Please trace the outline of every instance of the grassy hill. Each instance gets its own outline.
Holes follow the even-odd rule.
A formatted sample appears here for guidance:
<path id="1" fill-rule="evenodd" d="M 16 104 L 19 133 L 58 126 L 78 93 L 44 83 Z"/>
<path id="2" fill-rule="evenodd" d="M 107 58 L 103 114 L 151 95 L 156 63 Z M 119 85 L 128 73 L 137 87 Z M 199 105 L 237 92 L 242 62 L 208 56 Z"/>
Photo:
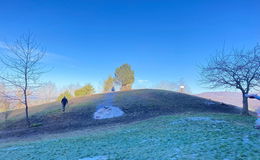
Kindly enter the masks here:
<path id="1" fill-rule="evenodd" d="M 233 106 L 225 105 L 220 103 L 216 103 L 209 105 L 207 104 L 208 100 L 194 96 L 168 91 L 160 90 L 145 89 L 141 90 L 136 90 L 121 92 L 116 92 L 108 94 L 100 94 L 72 99 L 65 113 L 61 113 L 61 107 L 59 102 L 29 108 L 31 122 L 34 127 L 28 128 L 26 126 L 24 118 L 24 110 L 16 110 L 9 113 L 9 119 L 7 123 L 1 122 L 0 125 L 0 138 L 11 136 L 24 136 L 30 134 L 51 133 L 71 131 L 76 129 L 89 128 L 97 126 L 103 126 L 108 124 L 123 123 L 129 123 L 129 122 L 141 120 L 162 115 L 190 112 L 199 113 L 204 112 L 239 113 L 239 109 Z M 95 120 L 92 118 L 97 106 L 101 105 L 111 105 L 120 107 L 126 114 L 124 116 L 117 118 L 102 120 Z"/>
<path id="2" fill-rule="evenodd" d="M 165 116 L 160 116 L 153 118 L 128 124 L 118 125 L 113 125 L 113 127 L 104 127 L 93 130 L 83 130 L 42 136 L 33 141 L 28 136 L 23 142 L 7 143 L 0 143 L 0 159 L 9 160 L 17 159 L 22 160 L 32 160 L 37 159 L 41 160 L 52 159 L 87 160 L 175 160 L 179 159 L 186 160 L 194 159 L 199 160 L 211 159 L 222 160 L 254 160 L 259 159 L 260 151 L 260 130 L 253 129 L 252 125 L 255 119 L 254 117 L 231 114 L 216 113 L 184 113 Z"/>
<path id="3" fill-rule="evenodd" d="M 211 101 L 194 96 L 169 91 L 159 90 L 137 90 L 107 94 L 101 94 L 77 98 L 70 100 L 70 105 L 66 113 L 62 113 L 59 102 L 30 108 L 31 120 L 34 124 L 41 124 L 36 127 L 26 128 L 23 116 L 23 111 L 19 110 L 10 113 L 10 120 L 6 126 L 2 123 L 2 128 L 0 132 L 0 159 L 10 160 L 17 159 L 24 160 L 43 159 L 98 160 L 119 160 L 123 159 L 130 160 L 165 159 L 165 160 L 186 159 L 215 159 L 219 160 L 228 159 L 257 159 L 260 154 L 260 131 L 253 128 L 255 117 L 249 116 L 241 116 L 236 113 L 240 112 L 239 108 Z M 119 106 L 126 114 L 121 117 L 103 120 L 94 120 L 92 117 L 97 106 L 110 105 Z"/>

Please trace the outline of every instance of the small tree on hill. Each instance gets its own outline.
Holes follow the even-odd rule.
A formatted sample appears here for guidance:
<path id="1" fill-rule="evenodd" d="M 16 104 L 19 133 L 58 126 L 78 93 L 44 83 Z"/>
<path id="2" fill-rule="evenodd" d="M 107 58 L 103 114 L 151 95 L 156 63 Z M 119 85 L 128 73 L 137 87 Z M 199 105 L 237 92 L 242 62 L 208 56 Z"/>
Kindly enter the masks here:
<path id="1" fill-rule="evenodd" d="M 70 99 L 74 96 L 67 90 L 66 91 L 60 94 L 57 99 L 59 101 L 61 101 L 64 96 L 68 99 Z"/>
<path id="2" fill-rule="evenodd" d="M 0 113 L 3 112 L 3 114 L 0 114 L 1 115 L 5 116 L 4 117 L 5 122 L 7 121 L 9 113 L 10 107 L 10 103 L 11 105 L 10 99 L 9 99 L 5 96 L 6 94 L 6 88 L 4 84 L 0 84 L 0 89 L 1 93 L 0 98 Z"/>
<path id="3" fill-rule="evenodd" d="M 121 90 L 130 90 L 132 88 L 132 84 L 133 84 L 135 79 L 134 76 L 134 71 L 132 70 L 130 65 L 129 64 L 125 64 L 121 66 L 116 69 L 115 74 L 115 82 L 121 86 Z"/>
<path id="4" fill-rule="evenodd" d="M 257 46 L 251 50 L 247 51 L 243 50 L 233 50 L 228 54 L 225 53 L 224 50 L 219 54 L 214 57 L 209 61 L 207 65 L 202 67 L 201 75 L 202 77 L 202 83 L 207 85 L 211 88 L 217 88 L 221 87 L 230 88 L 234 88 L 240 90 L 242 94 L 243 102 L 243 106 L 242 115 L 248 115 L 248 99 L 245 95 L 249 93 L 251 90 L 255 89 L 260 86 L 260 50 L 259 46 Z"/>
<path id="5" fill-rule="evenodd" d="M 95 90 L 94 87 L 90 84 L 88 84 L 83 87 L 75 91 L 74 94 L 76 97 L 84 96 L 93 94 L 94 92 L 95 94 Z"/>
<path id="6" fill-rule="evenodd" d="M 68 88 L 65 90 L 67 90 L 74 96 L 76 95 L 74 94 L 76 90 L 82 87 L 80 84 L 77 83 L 73 84 L 74 83 L 70 84 L 66 87 L 64 88 Z"/>
<path id="7" fill-rule="evenodd" d="M 25 106 L 26 121 L 28 126 L 30 126 L 29 115 L 29 95 L 30 95 L 29 91 L 33 91 L 36 87 L 40 86 L 38 81 L 40 77 L 43 73 L 43 66 L 40 64 L 45 54 L 45 52 L 34 39 L 33 34 L 29 33 L 22 36 L 18 39 L 12 44 L 6 44 L 6 48 L 9 53 L 1 53 L 0 60 L 5 68 L 0 75 L 0 79 L 5 82 L 8 87 L 13 88 L 13 90 L 18 90 L 22 92 L 22 97 L 16 97 L 12 96 L 13 99 L 18 100 Z"/>
<path id="8" fill-rule="evenodd" d="M 112 91 L 111 90 L 114 84 L 114 78 L 111 76 L 110 75 L 107 79 L 107 80 L 104 81 L 103 91 L 106 92 Z"/>
<path id="9" fill-rule="evenodd" d="M 37 104 L 48 103 L 55 101 L 55 100 L 58 95 L 57 88 L 55 84 L 55 83 L 49 81 L 49 82 L 46 83 L 41 86 L 37 91 L 37 96 L 39 99 L 37 102 Z"/>
<path id="10" fill-rule="evenodd" d="M 10 105 L 11 103 L 9 99 L 2 97 L 0 103 L 0 112 L 3 112 L 3 114 L 5 122 L 7 121 L 9 115 L 10 109 Z"/>

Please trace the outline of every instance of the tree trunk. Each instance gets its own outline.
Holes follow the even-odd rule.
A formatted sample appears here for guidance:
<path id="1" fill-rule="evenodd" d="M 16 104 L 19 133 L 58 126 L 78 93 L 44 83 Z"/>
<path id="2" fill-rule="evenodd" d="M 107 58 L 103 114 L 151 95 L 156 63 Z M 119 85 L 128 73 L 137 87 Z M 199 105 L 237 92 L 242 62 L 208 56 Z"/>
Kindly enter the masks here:
<path id="1" fill-rule="evenodd" d="M 26 118 L 27 126 L 30 127 L 30 124 L 28 111 L 28 107 L 27 94 L 25 90 L 24 93 L 25 106 Z"/>
<path id="2" fill-rule="evenodd" d="M 26 109 L 26 118 L 27 126 L 30 127 L 30 124 L 28 112 L 28 104 L 24 104 L 26 105 L 25 111 Z"/>
<path id="3" fill-rule="evenodd" d="M 7 126 L 7 118 L 8 120 L 9 111 L 6 111 L 4 117 L 5 115 L 5 126 Z"/>
<path id="4" fill-rule="evenodd" d="M 127 85 L 122 85 L 120 89 L 122 91 L 126 91 L 131 90 L 132 87 L 131 84 L 125 84 Z"/>
<path id="5" fill-rule="evenodd" d="M 5 123 L 7 123 L 7 122 L 9 111 L 7 111 L 4 113 L 5 119 Z"/>
<path id="6" fill-rule="evenodd" d="M 242 94 L 243 100 L 243 104 L 242 115 L 249 115 L 248 108 L 248 99 L 245 95 L 245 93 Z"/>

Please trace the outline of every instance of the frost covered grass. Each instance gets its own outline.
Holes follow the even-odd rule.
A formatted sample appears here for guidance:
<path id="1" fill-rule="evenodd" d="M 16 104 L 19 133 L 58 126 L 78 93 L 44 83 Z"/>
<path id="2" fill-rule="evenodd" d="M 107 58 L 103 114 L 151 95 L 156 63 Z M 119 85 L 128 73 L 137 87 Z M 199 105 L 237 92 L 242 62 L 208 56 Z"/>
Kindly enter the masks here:
<path id="1" fill-rule="evenodd" d="M 254 160 L 260 158 L 260 131 L 253 128 L 255 117 L 243 117 L 238 115 L 226 114 L 207 114 L 184 114 L 168 116 L 163 116 L 118 127 L 108 130 L 100 130 L 70 137 L 61 137 L 58 139 L 50 139 L 27 143 L 25 142 L 18 144 L 0 147 L 0 159 L 10 160 L 17 159 L 21 160 L 40 159 L 47 160 L 45 159 L 62 160 L 66 159 L 73 160 L 85 159 L 92 160 L 90 159 L 128 160 L 152 160 L 156 159 L 161 160 L 188 159 L 224 159 L 229 160 L 250 159 Z"/>

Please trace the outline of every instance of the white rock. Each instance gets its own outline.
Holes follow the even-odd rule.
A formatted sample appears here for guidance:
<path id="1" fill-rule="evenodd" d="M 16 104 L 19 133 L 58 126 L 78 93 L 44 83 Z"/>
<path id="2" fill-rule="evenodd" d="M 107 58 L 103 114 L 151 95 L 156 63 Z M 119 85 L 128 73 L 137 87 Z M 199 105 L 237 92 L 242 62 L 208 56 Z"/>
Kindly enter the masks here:
<path id="1" fill-rule="evenodd" d="M 124 113 L 120 108 L 113 106 L 105 106 L 103 107 L 98 109 L 94 114 L 93 118 L 96 119 L 106 119 L 110 118 L 119 117 L 123 115 L 124 115 Z"/>

